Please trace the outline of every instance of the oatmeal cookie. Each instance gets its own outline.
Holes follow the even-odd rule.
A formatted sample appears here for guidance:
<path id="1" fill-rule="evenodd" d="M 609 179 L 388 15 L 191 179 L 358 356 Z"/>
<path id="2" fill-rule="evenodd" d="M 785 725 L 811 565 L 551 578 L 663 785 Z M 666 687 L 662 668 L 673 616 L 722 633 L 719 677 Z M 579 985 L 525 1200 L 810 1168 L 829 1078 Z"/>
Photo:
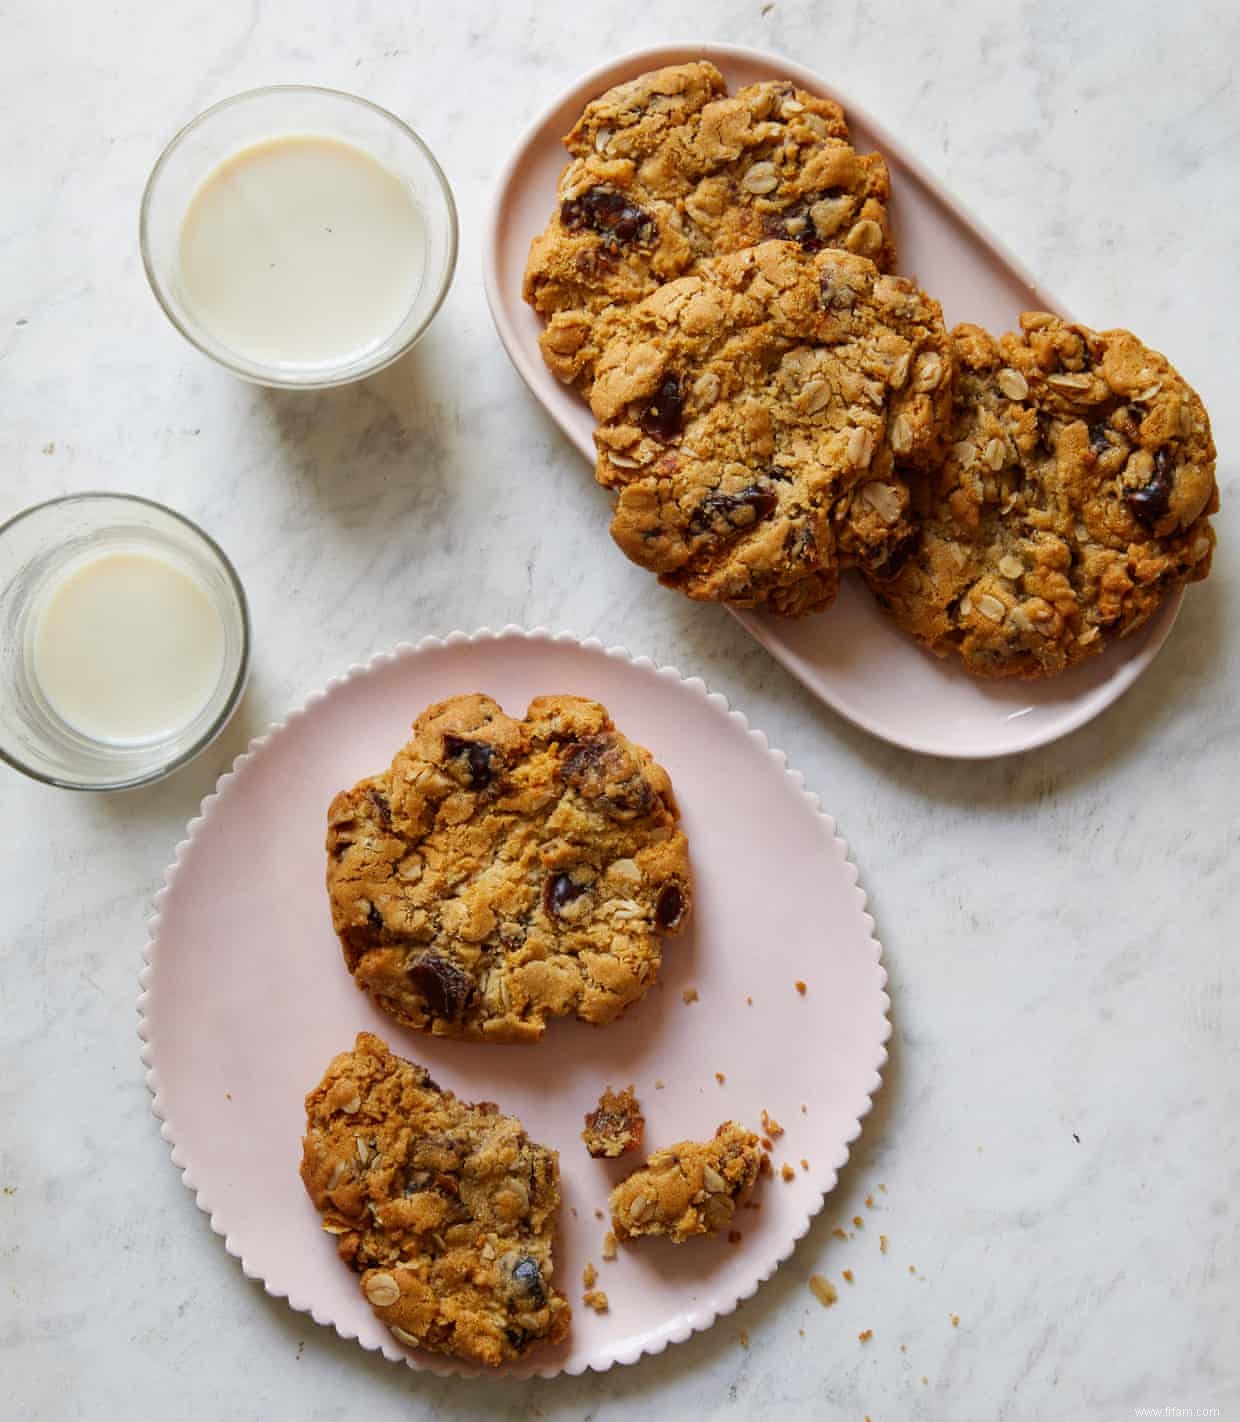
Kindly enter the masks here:
<path id="1" fill-rule="evenodd" d="M 833 251 L 808 254 L 791 242 L 768 242 L 701 265 L 696 273 L 668 283 L 616 319 L 617 334 L 600 359 L 589 403 L 596 418 L 597 480 L 618 495 L 610 531 L 626 555 L 690 597 L 796 615 L 825 607 L 833 600 L 842 565 L 882 566 L 909 535 L 908 490 L 894 463 L 927 468 L 939 459 L 950 424 L 954 358 L 938 304 L 905 278 L 883 275 L 867 259 Z"/>
<path id="2" fill-rule="evenodd" d="M 738 1198 L 756 1182 L 764 1158 L 758 1136 L 730 1120 L 720 1125 L 714 1137 L 706 1142 L 684 1141 L 649 1156 L 646 1166 L 631 1173 L 612 1190 L 609 1202 L 614 1234 L 619 1241 L 642 1235 L 667 1235 L 677 1244 L 695 1235 L 712 1234 L 728 1226 L 734 1217 Z"/>
<path id="3" fill-rule="evenodd" d="M 953 443 L 939 473 L 913 488 L 921 535 L 868 580 L 882 606 L 923 644 L 939 655 L 958 654 L 967 670 L 979 676 L 1037 678 L 1061 672 L 1146 623 L 1169 593 L 1208 574 L 1215 539 L 1208 517 L 1218 509 L 1214 445 L 1202 400 L 1167 361 L 1125 330 L 1096 332 L 1043 313 L 1025 313 L 1019 331 L 995 339 L 976 326 L 963 325 L 952 333 L 961 363 Z"/>
<path id="4" fill-rule="evenodd" d="M 549 321 L 539 343 L 546 363 L 559 378 L 588 391 L 614 310 L 641 299 L 662 283 L 692 270 L 697 261 L 777 238 L 796 240 L 808 253 L 831 246 L 869 257 L 884 271 L 895 265 L 887 211 L 890 191 L 886 165 L 878 154 L 860 155 L 851 147 L 841 107 L 783 82 L 755 83 L 728 97 L 724 79 L 712 63 L 698 62 L 659 69 L 612 89 L 590 103 L 564 142 L 572 157 L 557 183 L 557 212 L 532 245 L 524 280 L 524 298 Z"/>
<path id="5" fill-rule="evenodd" d="M 307 1127 L 300 1176 L 327 1232 L 335 1236 L 340 1257 L 361 1276 L 361 1292 L 398 1342 L 491 1365 L 522 1357 L 536 1347 L 560 1342 L 568 1335 L 571 1309 L 563 1294 L 552 1286 L 555 1213 L 559 1204 L 558 1153 L 531 1142 L 520 1123 L 490 1103 L 468 1104 L 436 1085 L 423 1068 L 393 1055 L 379 1037 L 361 1032 L 352 1051 L 335 1056 L 320 1084 L 306 1098 Z"/>
<path id="6" fill-rule="evenodd" d="M 613 1021 L 657 980 L 661 935 L 678 932 L 690 912 L 691 888 L 687 846 L 669 777 L 646 750 L 621 736 L 601 704 L 567 695 L 536 698 L 521 721 L 507 716 L 492 698 L 477 694 L 456 697 L 425 710 L 387 771 L 335 796 L 328 815 L 327 882 L 335 928 L 355 981 L 401 1024 L 438 1035 L 496 1042 L 531 1042 L 543 1037 L 547 1018 L 571 1013 L 598 1026 Z"/>
<path id="7" fill-rule="evenodd" d="M 614 1158 L 639 1148 L 644 1134 L 645 1120 L 631 1084 L 618 1092 L 609 1087 L 603 1092 L 595 1109 L 586 1114 L 582 1138 L 590 1155 L 596 1158 Z"/>

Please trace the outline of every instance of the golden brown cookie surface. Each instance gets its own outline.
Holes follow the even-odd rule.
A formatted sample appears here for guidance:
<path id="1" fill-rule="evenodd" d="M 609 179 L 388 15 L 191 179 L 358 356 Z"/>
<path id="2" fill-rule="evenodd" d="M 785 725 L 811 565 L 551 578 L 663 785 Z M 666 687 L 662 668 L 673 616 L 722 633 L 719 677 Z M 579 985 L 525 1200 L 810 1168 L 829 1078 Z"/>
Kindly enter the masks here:
<path id="1" fill-rule="evenodd" d="M 612 1191 L 609 1201 L 614 1235 L 620 1240 L 645 1235 L 668 1235 L 676 1244 L 696 1235 L 712 1234 L 727 1227 L 734 1218 L 739 1197 L 755 1183 L 764 1157 L 758 1136 L 730 1120 L 720 1125 L 713 1139 L 705 1142 L 685 1141 L 651 1154 L 645 1166 L 620 1181 Z"/>
<path id="2" fill-rule="evenodd" d="M 792 242 L 770 242 L 706 263 L 616 316 L 614 338 L 600 359 L 590 401 L 596 420 L 597 480 L 617 493 L 612 536 L 627 556 L 688 596 L 795 615 L 827 606 L 833 599 L 842 565 L 882 565 L 908 535 L 908 493 L 894 460 L 924 468 L 940 456 L 949 428 L 955 363 L 938 304 L 905 278 L 883 275 L 867 259 L 829 250 L 808 255 Z"/>
<path id="3" fill-rule="evenodd" d="M 552 1286 L 555 1215 L 559 1204 L 558 1154 L 530 1141 L 520 1123 L 489 1103 L 470 1105 L 435 1085 L 423 1068 L 393 1055 L 379 1037 L 361 1032 L 352 1051 L 339 1054 L 306 1100 L 307 1124 L 301 1170 L 303 1182 L 343 1260 L 361 1275 L 361 1289 L 377 1316 L 400 1342 L 492 1365 L 522 1357 L 536 1347 L 564 1340 L 572 1312 L 563 1294 Z"/>
<path id="4" fill-rule="evenodd" d="M 696 262 L 775 238 L 797 241 L 809 253 L 829 246 L 867 256 L 887 271 L 895 262 L 887 212 L 890 191 L 887 169 L 879 154 L 859 155 L 851 146 L 840 106 L 779 80 L 751 85 L 730 96 L 715 65 L 699 62 L 658 69 L 608 91 L 590 103 L 564 142 L 572 157 L 558 181 L 556 214 L 531 248 L 524 281 L 525 300 L 550 321 L 539 342 L 546 362 L 555 375 L 588 391 L 597 358 L 606 342 L 611 310 L 641 299 L 661 284 L 693 269 Z"/>
<path id="5" fill-rule="evenodd" d="M 499 1042 L 532 1042 L 542 1038 L 548 1017 L 574 1014 L 599 1026 L 615 1019 L 658 979 L 661 936 L 680 931 L 692 902 L 687 846 L 669 777 L 645 749 L 626 740 L 599 703 L 568 696 L 540 696 L 517 721 L 484 695 L 466 695 L 432 706 L 416 719 L 412 738 L 385 771 L 336 796 L 328 813 L 327 880 L 333 920 L 350 972 L 381 1007 L 407 1026 L 438 1035 Z"/>
<path id="6" fill-rule="evenodd" d="M 937 474 L 913 485 L 921 542 L 912 541 L 870 583 L 881 605 L 923 644 L 940 655 L 955 653 L 974 675 L 1036 678 L 1061 672 L 1146 623 L 1169 593 L 1208 574 L 1214 538 L 1208 519 L 1218 506 L 1209 420 L 1198 396 L 1164 357 L 1123 329 L 1098 333 L 1042 313 L 1025 313 L 1021 331 L 995 339 L 974 325 L 952 332 L 960 363 L 952 446 Z"/>

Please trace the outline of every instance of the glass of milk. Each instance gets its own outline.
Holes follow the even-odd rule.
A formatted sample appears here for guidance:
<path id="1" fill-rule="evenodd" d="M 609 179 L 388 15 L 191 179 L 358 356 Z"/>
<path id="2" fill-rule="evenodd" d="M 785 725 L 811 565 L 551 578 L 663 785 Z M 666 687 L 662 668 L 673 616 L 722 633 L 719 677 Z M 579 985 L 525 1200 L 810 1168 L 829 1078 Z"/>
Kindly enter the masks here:
<path id="1" fill-rule="evenodd" d="M 244 93 L 212 106 L 178 133 L 157 162 L 143 196 L 140 221 L 141 252 L 153 292 L 171 321 L 189 341 L 237 375 L 260 384 L 286 388 L 320 388 L 343 384 L 372 374 L 403 355 L 423 335 L 448 292 L 457 256 L 457 217 L 448 181 L 427 146 L 402 120 L 366 100 L 330 89 L 279 85 Z"/>
<path id="2" fill-rule="evenodd" d="M 88 492 L 56 499 L 21 512 L 0 528 L 0 758 L 31 777 L 65 788 L 92 790 L 128 789 L 163 777 L 205 748 L 223 728 L 242 697 L 249 666 L 250 632 L 245 594 L 232 564 L 206 533 L 167 507 L 133 496 Z"/>

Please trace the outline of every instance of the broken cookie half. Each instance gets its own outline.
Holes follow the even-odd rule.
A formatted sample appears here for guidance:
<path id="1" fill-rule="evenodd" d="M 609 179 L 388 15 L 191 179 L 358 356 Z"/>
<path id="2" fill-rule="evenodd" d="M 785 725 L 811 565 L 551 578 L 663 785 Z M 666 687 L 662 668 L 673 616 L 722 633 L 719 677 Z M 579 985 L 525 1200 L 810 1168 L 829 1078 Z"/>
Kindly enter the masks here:
<path id="1" fill-rule="evenodd" d="M 544 1345 L 561 1342 L 569 1332 L 571 1309 L 563 1294 L 552 1287 L 555 1220 L 560 1198 L 558 1152 L 531 1142 L 520 1122 L 491 1103 L 467 1104 L 437 1085 L 422 1067 L 393 1055 L 379 1037 L 361 1032 L 352 1051 L 335 1056 L 320 1084 L 307 1096 L 301 1177 L 327 1232 L 335 1236 L 340 1257 L 361 1276 L 361 1288 L 373 1310 L 399 1342 L 491 1366 L 515 1360 Z"/>

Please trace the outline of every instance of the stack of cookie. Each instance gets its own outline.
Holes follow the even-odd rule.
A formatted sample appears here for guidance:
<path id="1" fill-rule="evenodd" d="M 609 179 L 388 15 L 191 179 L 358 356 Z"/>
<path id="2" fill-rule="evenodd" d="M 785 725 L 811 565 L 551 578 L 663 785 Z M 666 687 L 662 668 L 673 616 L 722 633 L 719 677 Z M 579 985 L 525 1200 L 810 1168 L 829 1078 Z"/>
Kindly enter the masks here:
<path id="1" fill-rule="evenodd" d="M 751 85 L 730 96 L 715 66 L 697 62 L 646 73 L 591 102 L 565 141 L 572 158 L 560 177 L 555 215 L 531 246 L 523 294 L 547 322 L 539 343 L 548 368 L 586 397 L 596 420 L 597 480 L 616 495 L 611 534 L 628 557 L 691 597 L 796 616 L 830 606 L 843 568 L 857 567 L 885 610 L 923 645 L 979 675 L 1041 677 L 1062 671 L 1144 624 L 1167 594 L 1209 572 L 1217 496 L 1209 422 L 1201 400 L 1165 359 L 1125 331 L 1095 332 L 1044 313 L 1025 313 L 1020 331 L 997 340 L 973 325 L 947 332 L 938 303 L 894 269 L 887 168 L 880 155 L 856 153 L 840 106 L 779 81 Z"/>

